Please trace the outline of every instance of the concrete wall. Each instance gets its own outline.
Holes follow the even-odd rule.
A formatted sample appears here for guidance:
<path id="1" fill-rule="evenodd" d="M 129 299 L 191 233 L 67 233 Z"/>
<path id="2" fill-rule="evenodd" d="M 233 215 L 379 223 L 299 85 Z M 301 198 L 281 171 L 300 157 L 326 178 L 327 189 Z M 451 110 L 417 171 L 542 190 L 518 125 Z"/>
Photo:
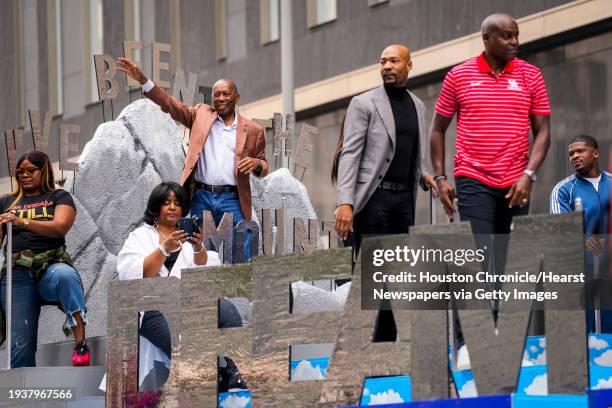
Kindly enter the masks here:
<path id="1" fill-rule="evenodd" d="M 0 36 L 0 87 L 3 91 L 3 99 L 0 111 L 0 121 L 1 129 L 18 126 L 17 113 L 17 108 L 15 103 L 17 84 L 16 85 L 17 51 L 15 43 L 17 37 L 16 28 L 16 23 L 14 17 L 15 10 L 18 3 L 14 0 L 3 3 L 3 10 L 0 14 L 0 29 L 2 34 Z M 2 147 L 0 153 L 4 159 L 4 143 L 0 143 Z"/>
<path id="2" fill-rule="evenodd" d="M 306 25 L 306 1 L 294 1 L 294 33 L 296 44 L 296 87 L 368 65 L 376 61 L 383 46 L 395 42 L 404 42 L 415 50 L 476 31 L 483 17 L 495 11 L 504 10 L 520 17 L 568 2 L 567 0 L 509 1 L 464 0 L 451 2 L 415 0 L 411 1 L 395 0 L 370 8 L 365 0 L 338 0 L 338 20 L 310 29 Z M 214 16 L 214 0 L 183 0 L 180 5 L 181 43 L 182 66 L 187 70 L 198 73 L 200 84 L 211 84 L 220 77 L 235 78 L 240 86 L 243 104 L 280 92 L 280 42 L 260 45 L 259 1 L 232 0 L 227 3 L 228 58 L 220 62 L 215 59 Z M 26 142 L 18 151 L 18 155 L 32 147 L 27 120 L 20 122 L 14 101 L 19 97 L 20 77 L 17 73 L 17 23 L 14 16 L 21 9 L 24 64 L 21 68 L 24 85 L 23 99 L 20 103 L 27 119 L 27 109 L 47 109 L 49 96 L 46 38 L 46 3 L 27 0 L 13 0 L 3 4 L 0 31 L 0 53 L 3 62 L 0 66 L 0 84 L 4 94 L 0 116 L 0 130 L 26 125 Z M 81 124 L 81 147 L 93 136 L 93 132 L 102 119 L 102 103 L 87 104 L 83 48 L 83 3 L 76 1 L 61 1 L 61 7 L 64 110 L 63 121 Z M 142 38 L 146 48 L 151 41 L 170 42 L 169 1 L 141 1 Z M 122 54 L 121 43 L 124 38 L 124 0 L 104 0 L 104 51 L 116 57 Z M 123 88 L 113 106 L 115 116 L 130 100 Z M 60 118 L 55 118 L 51 145 L 56 146 Z M 143 66 L 149 68 L 150 51 L 145 49 Z M 6 157 L 4 143 L 0 143 L 0 157 Z M 6 166 L 0 166 L 0 178 L 7 175 Z M 51 149 L 52 158 L 57 159 L 57 149 Z M 107 102 L 104 109 L 111 111 Z"/>
<path id="3" fill-rule="evenodd" d="M 384 47 L 393 43 L 404 43 L 416 50 L 478 31 L 485 16 L 499 11 L 507 12 L 518 18 L 569 2 L 565 0 L 544 0 L 535 2 L 527 0 L 504 1 L 474 0 L 451 1 L 437 0 L 392 0 L 375 7 L 368 7 L 366 0 L 338 0 L 338 20 L 310 29 L 306 26 L 306 1 L 293 1 L 295 50 L 295 86 L 301 86 L 375 63 Z M 199 82 L 210 83 L 220 77 L 228 77 L 236 80 L 241 90 L 242 104 L 280 93 L 280 41 L 261 46 L 259 39 L 259 1 L 247 1 L 247 58 L 235 61 L 231 58 L 221 62 L 216 61 L 214 55 L 213 0 L 184 0 L 182 4 L 183 14 L 190 13 L 202 23 L 183 33 L 183 64 L 185 68 L 199 73 Z M 227 25 L 230 31 L 240 29 L 235 26 Z"/>

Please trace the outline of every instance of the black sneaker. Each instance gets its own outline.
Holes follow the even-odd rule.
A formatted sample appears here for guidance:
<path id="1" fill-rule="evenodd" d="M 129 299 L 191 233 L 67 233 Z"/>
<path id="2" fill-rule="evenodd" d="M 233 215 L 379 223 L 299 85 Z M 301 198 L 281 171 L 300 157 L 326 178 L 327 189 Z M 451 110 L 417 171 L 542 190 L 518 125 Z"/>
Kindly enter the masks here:
<path id="1" fill-rule="evenodd" d="M 241 373 L 236 372 L 236 373 L 230 376 L 228 387 L 228 391 L 231 392 L 237 392 L 245 390 L 248 390 L 248 386 L 245 379 L 239 374 Z"/>
<path id="2" fill-rule="evenodd" d="M 219 367 L 219 381 L 218 386 L 219 388 L 219 392 L 236 392 L 249 389 L 248 388 L 246 381 L 241 375 L 232 359 L 228 357 L 222 357 L 225 361 L 226 365 L 225 367 Z"/>
<path id="3" fill-rule="evenodd" d="M 228 391 L 229 381 L 229 375 L 227 371 L 227 367 L 223 367 L 219 366 L 218 369 L 218 393 L 223 393 Z"/>

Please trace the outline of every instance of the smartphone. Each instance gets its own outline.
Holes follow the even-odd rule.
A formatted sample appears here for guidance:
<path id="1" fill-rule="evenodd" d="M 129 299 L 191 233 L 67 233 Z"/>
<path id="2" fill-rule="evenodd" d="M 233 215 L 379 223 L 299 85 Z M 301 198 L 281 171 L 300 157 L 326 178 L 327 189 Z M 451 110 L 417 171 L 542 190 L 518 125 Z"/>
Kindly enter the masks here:
<path id="1" fill-rule="evenodd" d="M 182 218 L 181 218 L 178 225 L 178 229 L 182 230 L 186 233 L 187 233 L 189 237 L 192 237 L 194 232 L 198 232 L 198 226 L 196 220 L 192 218 L 188 217 L 184 217 Z"/>

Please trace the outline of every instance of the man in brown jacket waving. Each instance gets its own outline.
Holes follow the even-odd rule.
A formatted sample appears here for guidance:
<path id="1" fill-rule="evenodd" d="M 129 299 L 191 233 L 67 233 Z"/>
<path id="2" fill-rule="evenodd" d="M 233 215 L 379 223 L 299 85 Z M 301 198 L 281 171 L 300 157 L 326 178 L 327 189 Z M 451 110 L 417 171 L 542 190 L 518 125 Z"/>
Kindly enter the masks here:
<path id="1" fill-rule="evenodd" d="M 249 177 L 251 172 L 258 177 L 264 177 L 268 171 L 268 164 L 265 157 L 265 137 L 263 127 L 239 115 L 235 109 L 240 97 L 236 85 L 232 80 L 220 79 L 213 85 L 213 107 L 201 103 L 191 107 L 175 99 L 148 79 L 135 63 L 125 58 L 119 58 L 117 62 L 118 68 L 141 84 L 145 96 L 160 106 L 162 110 L 191 130 L 188 150 L 180 182 L 190 194 L 192 201 L 191 214 L 199 215 L 205 210 L 211 211 L 217 226 L 225 212 L 232 212 L 233 218 L 234 236 L 237 223 L 243 219 L 251 219 L 251 197 Z M 250 259 L 250 235 L 245 241 L 244 260 Z M 234 246 L 232 263 L 236 261 L 237 250 L 234 239 Z"/>

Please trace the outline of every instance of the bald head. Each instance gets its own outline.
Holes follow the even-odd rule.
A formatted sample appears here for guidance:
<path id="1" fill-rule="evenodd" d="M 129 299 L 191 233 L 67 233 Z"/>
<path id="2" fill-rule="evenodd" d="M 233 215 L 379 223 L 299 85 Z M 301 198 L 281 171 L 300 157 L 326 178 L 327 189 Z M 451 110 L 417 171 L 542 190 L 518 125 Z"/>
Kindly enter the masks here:
<path id="1" fill-rule="evenodd" d="M 395 55 L 405 60 L 405 61 L 409 61 L 410 59 L 410 52 L 409 48 L 403 45 L 395 44 L 397 45 L 391 45 L 385 48 L 381 54 L 381 58 L 386 55 Z"/>
<path id="2" fill-rule="evenodd" d="M 408 74 L 412 67 L 412 63 L 410 59 L 410 51 L 406 46 L 400 45 L 390 45 L 383 50 L 380 59 L 380 71 L 383 82 L 386 86 L 399 87 L 405 87 L 408 80 Z"/>
<path id="3" fill-rule="evenodd" d="M 519 39 L 518 41 L 519 32 L 518 25 L 512 16 L 507 14 L 497 13 L 489 16 L 484 20 L 481 27 L 482 37 L 485 49 L 485 57 L 491 67 L 500 72 L 505 66 L 507 62 L 515 58 L 519 47 Z"/>
<path id="4" fill-rule="evenodd" d="M 507 14 L 503 13 L 495 13 L 486 17 L 481 26 L 481 34 L 491 34 L 491 32 L 512 24 L 517 25 L 517 24 L 513 17 Z"/>

